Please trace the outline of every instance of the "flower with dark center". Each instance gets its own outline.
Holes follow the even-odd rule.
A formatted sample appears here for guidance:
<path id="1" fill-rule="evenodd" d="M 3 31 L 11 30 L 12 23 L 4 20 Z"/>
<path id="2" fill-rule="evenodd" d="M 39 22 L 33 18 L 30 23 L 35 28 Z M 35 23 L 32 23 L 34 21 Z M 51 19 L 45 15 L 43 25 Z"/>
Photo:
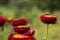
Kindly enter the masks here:
<path id="1" fill-rule="evenodd" d="M 40 20 L 44 23 L 48 24 L 52 24 L 56 23 L 57 19 L 57 17 L 50 14 L 47 14 L 40 16 Z"/>
<path id="2" fill-rule="evenodd" d="M 30 36 L 18 34 L 10 34 L 8 38 L 8 40 L 37 40 L 32 36 Z"/>
<path id="3" fill-rule="evenodd" d="M 14 26 L 25 25 L 27 24 L 27 20 L 23 18 L 18 19 L 14 20 L 12 22 L 13 27 Z"/>
<path id="4" fill-rule="evenodd" d="M 30 27 L 24 25 L 20 26 L 22 25 L 18 26 L 15 26 L 13 27 L 15 32 L 18 33 L 23 34 L 29 31 L 30 29 Z"/>

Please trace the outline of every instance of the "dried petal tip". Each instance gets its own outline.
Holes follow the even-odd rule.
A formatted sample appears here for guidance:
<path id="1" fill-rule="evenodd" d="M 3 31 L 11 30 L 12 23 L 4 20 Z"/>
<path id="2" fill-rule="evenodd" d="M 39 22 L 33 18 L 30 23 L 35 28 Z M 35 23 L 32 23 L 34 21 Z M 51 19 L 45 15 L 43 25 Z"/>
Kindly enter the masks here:
<path id="1" fill-rule="evenodd" d="M 29 30 L 29 31 L 24 34 L 26 35 L 33 36 L 35 32 L 35 31 L 36 30 L 33 29 Z"/>

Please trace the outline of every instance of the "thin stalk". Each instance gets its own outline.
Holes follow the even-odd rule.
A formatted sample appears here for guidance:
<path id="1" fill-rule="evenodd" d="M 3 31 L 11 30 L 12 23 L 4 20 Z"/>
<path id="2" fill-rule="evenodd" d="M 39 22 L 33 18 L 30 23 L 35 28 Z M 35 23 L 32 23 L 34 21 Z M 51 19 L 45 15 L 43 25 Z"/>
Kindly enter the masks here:
<path id="1" fill-rule="evenodd" d="M 47 29 L 46 40 L 48 40 L 48 34 L 49 24 L 47 24 Z"/>
<path id="2" fill-rule="evenodd" d="M 2 28 L 2 33 L 4 30 L 4 25 Z"/>

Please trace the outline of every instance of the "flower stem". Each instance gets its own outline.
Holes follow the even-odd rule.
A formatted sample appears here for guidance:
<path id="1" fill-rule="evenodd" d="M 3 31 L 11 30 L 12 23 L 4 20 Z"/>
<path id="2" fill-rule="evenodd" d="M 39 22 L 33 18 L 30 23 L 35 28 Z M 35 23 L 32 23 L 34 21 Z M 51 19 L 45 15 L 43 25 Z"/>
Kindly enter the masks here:
<path id="1" fill-rule="evenodd" d="M 4 25 L 2 28 L 2 33 L 4 29 Z"/>
<path id="2" fill-rule="evenodd" d="M 48 32 L 49 24 L 47 24 L 47 29 L 46 40 L 48 40 Z"/>

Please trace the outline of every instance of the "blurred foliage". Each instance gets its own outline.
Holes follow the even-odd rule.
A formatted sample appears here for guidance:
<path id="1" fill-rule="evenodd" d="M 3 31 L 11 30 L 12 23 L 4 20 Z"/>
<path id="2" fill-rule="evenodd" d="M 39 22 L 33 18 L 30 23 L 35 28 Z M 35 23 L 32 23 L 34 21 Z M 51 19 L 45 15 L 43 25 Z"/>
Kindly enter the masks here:
<path id="1" fill-rule="evenodd" d="M 0 4 L 6 4 L 4 5 L 8 4 L 10 6 L 14 6 L 19 8 L 22 9 L 26 8 L 28 10 L 29 8 L 29 10 L 35 5 L 39 8 L 37 9 L 44 10 L 49 10 L 51 12 L 55 10 L 60 10 L 60 0 L 0 0 Z"/>

